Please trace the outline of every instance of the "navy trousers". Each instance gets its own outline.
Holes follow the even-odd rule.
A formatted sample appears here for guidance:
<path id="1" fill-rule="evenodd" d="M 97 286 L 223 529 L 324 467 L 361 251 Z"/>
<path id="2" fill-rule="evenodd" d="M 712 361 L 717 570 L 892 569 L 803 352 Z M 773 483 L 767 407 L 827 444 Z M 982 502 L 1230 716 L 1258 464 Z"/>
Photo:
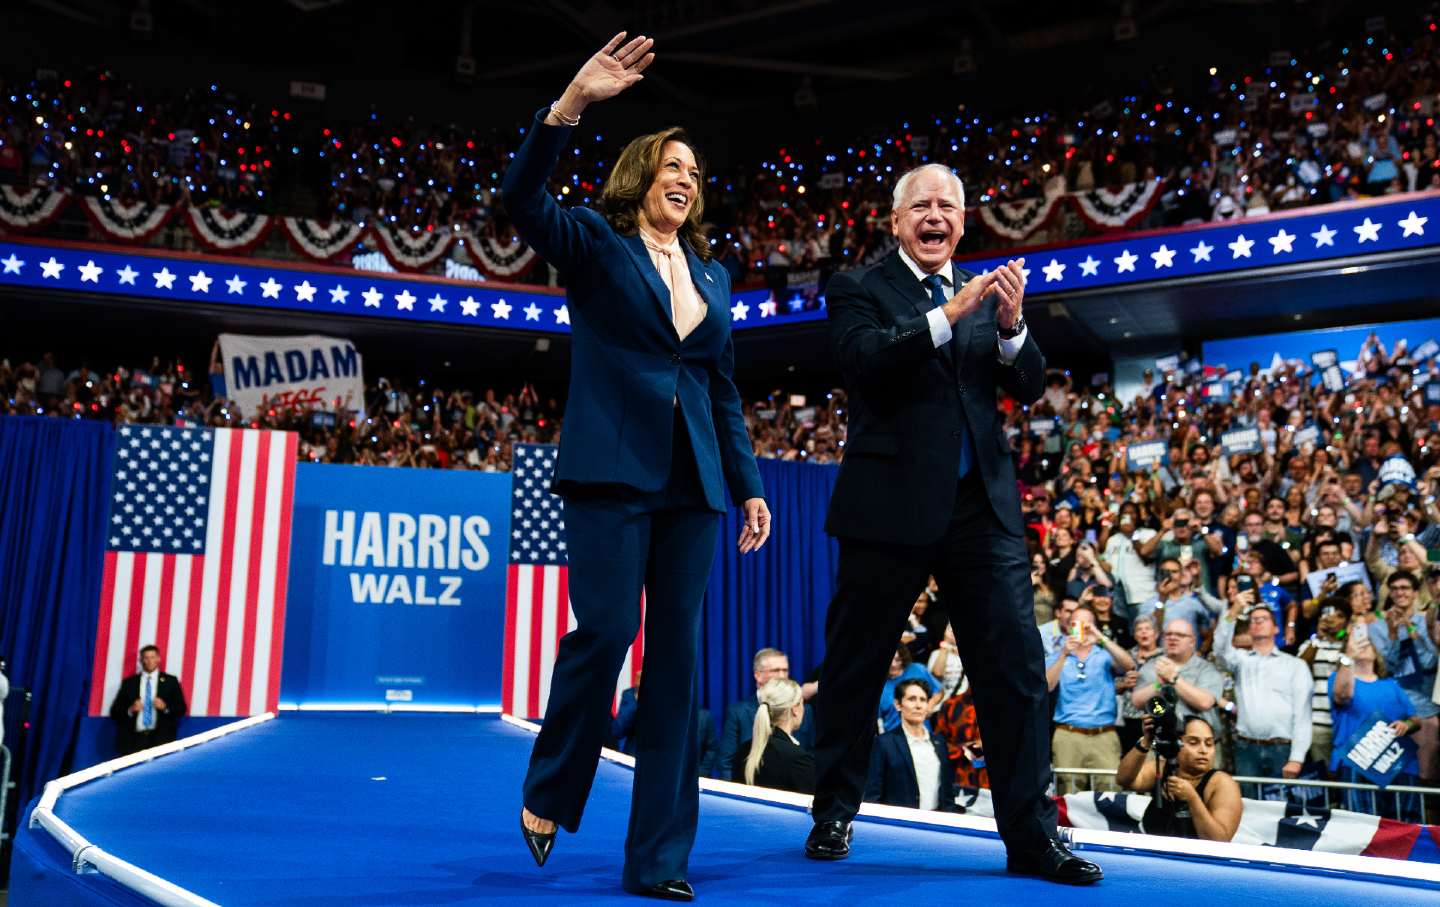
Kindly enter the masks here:
<path id="1" fill-rule="evenodd" d="M 698 820 L 698 756 L 695 739 L 700 611 L 719 533 L 720 515 L 706 505 L 693 452 L 677 409 L 671 474 L 661 492 L 645 494 L 623 486 L 589 486 L 566 494 L 565 530 L 569 563 L 569 592 L 578 627 L 560 640 L 544 723 L 533 749 L 524 789 L 524 802 L 533 814 L 577 832 L 609 726 L 616 679 L 639 626 L 642 585 L 646 601 L 644 653 L 635 736 L 636 763 L 622 884 L 628 891 L 643 891 L 663 881 L 685 878 Z"/>

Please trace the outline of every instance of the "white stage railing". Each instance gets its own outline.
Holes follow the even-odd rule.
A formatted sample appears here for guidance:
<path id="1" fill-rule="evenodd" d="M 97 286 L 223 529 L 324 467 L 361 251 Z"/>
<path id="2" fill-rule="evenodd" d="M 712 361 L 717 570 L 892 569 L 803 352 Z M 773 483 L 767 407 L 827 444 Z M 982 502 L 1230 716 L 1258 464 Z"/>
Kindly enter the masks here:
<path id="1" fill-rule="evenodd" d="M 107 852 L 89 841 L 53 812 L 59 799 L 65 791 L 140 764 L 203 744 L 258 725 L 274 718 L 274 713 L 266 713 L 235 722 L 192 736 L 108 761 L 47 783 L 40 801 L 29 816 L 29 827 L 45 829 L 71 856 L 73 869 L 78 874 L 94 871 L 109 878 L 124 887 L 167 907 L 219 907 L 214 903 Z"/>

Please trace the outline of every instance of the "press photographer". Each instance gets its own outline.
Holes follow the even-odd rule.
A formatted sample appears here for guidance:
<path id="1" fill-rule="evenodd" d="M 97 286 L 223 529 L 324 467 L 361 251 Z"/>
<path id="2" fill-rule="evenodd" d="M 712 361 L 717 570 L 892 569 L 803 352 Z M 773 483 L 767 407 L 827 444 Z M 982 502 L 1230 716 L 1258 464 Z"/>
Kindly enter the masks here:
<path id="1" fill-rule="evenodd" d="M 1118 785 L 1133 792 L 1150 794 L 1152 799 L 1141 820 L 1144 833 L 1216 841 L 1231 841 L 1241 821 L 1243 805 L 1239 786 L 1229 774 L 1214 767 L 1215 737 L 1211 724 L 1197 715 L 1181 720 L 1174 706 L 1177 698 L 1171 687 L 1169 695 L 1157 694 L 1147 712 L 1142 739 L 1124 755 L 1116 776 Z"/>

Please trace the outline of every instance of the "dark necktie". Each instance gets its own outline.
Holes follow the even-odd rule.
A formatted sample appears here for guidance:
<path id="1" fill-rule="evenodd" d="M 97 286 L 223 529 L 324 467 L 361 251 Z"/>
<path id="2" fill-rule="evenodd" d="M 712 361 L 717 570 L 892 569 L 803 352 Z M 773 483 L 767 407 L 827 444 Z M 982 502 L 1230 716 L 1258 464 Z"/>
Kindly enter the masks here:
<path id="1" fill-rule="evenodd" d="M 959 419 L 960 452 L 957 476 L 962 478 L 973 468 L 975 454 L 972 440 L 962 405 Z M 944 289 L 943 278 L 937 274 L 926 275 L 923 281 L 929 291 L 935 307 L 942 307 L 947 301 Z M 958 373 L 959 363 L 959 351 L 952 351 L 952 357 Z"/>

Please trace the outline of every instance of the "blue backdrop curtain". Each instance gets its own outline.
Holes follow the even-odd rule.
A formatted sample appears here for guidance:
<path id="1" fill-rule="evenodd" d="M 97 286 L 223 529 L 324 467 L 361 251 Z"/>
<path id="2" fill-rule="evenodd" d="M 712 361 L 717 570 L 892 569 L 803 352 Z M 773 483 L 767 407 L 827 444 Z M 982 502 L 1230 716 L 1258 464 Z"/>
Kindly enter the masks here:
<path id="1" fill-rule="evenodd" d="M 834 590 L 839 545 L 823 531 L 830 496 L 838 473 L 838 466 L 760 459 L 758 463 L 774 525 L 772 536 L 762 550 L 742 557 L 735 548 L 742 523 L 740 511 L 732 507 L 727 514 L 704 603 L 699 681 L 701 703 L 718 723 L 727 704 L 755 693 L 751 665 L 754 652 L 763 647 L 777 647 L 789 655 L 792 676 L 801 681 L 817 665 L 823 654 L 825 615 Z"/>
<path id="2" fill-rule="evenodd" d="M 102 577 L 110 467 L 115 435 L 111 425 L 97 422 L 30 417 L 0 417 L 0 593 L 0 653 L 8 660 L 10 684 L 32 690 L 31 725 L 16 793 L 22 805 L 45 783 L 60 774 L 86 711 Z M 15 737 L 7 732 L 6 741 L 14 750 Z"/>

